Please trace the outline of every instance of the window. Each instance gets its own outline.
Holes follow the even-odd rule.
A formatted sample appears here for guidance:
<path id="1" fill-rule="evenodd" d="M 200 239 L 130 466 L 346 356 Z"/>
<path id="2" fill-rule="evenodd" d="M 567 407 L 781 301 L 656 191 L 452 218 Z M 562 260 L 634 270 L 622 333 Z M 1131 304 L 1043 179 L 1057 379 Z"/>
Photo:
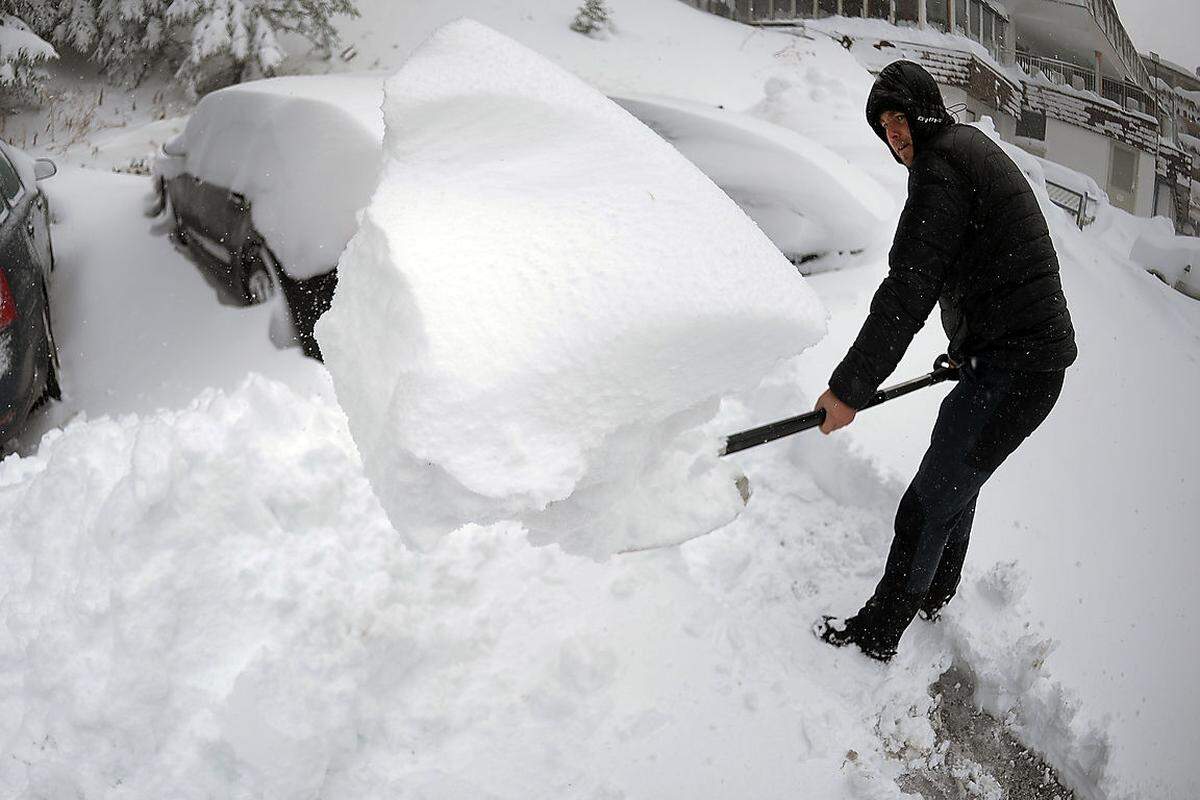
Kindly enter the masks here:
<path id="1" fill-rule="evenodd" d="M 966 34 L 968 22 L 968 5 L 967 0 L 954 0 L 955 4 L 955 25 L 957 32 Z"/>
<path id="2" fill-rule="evenodd" d="M 927 20 L 930 25 L 944 31 L 948 31 L 949 15 L 949 4 L 953 0 L 927 0 Z"/>
<path id="3" fill-rule="evenodd" d="M 1112 144 L 1108 191 L 1113 204 L 1131 213 L 1136 213 L 1136 191 L 1138 176 L 1138 153 L 1132 149 L 1113 142 Z"/>
<path id="4" fill-rule="evenodd" d="M 818 8 L 818 17 L 835 16 L 838 11 L 838 5 L 837 0 L 820 0 Z"/>
<path id="5" fill-rule="evenodd" d="M 970 17 L 969 36 L 976 41 L 981 41 L 981 36 L 982 22 L 981 18 L 982 10 L 982 5 L 979 0 L 971 0 L 970 5 Z"/>
<path id="6" fill-rule="evenodd" d="M 1020 117 L 1017 122 L 1016 136 L 1045 141 L 1046 135 L 1046 116 L 1044 112 L 1026 108 L 1022 108 Z"/>
<path id="7" fill-rule="evenodd" d="M 896 5 L 896 21 L 899 23 L 904 22 L 919 23 L 919 2 L 923 2 L 923 0 L 897 0 Z"/>
<path id="8" fill-rule="evenodd" d="M 864 6 L 864 0 L 843 0 L 843 15 L 847 17 L 859 17 L 863 16 Z"/>
<path id="9" fill-rule="evenodd" d="M 0 191 L 10 204 L 15 205 L 23 194 L 24 189 L 17 173 L 5 155 L 0 152 Z"/>
<path id="10" fill-rule="evenodd" d="M 868 0 L 868 16 L 872 18 L 883 19 L 890 19 L 890 0 Z"/>
<path id="11" fill-rule="evenodd" d="M 983 12 L 983 25 L 982 42 L 990 48 L 994 48 L 994 25 L 995 15 L 989 10 L 985 9 Z"/>

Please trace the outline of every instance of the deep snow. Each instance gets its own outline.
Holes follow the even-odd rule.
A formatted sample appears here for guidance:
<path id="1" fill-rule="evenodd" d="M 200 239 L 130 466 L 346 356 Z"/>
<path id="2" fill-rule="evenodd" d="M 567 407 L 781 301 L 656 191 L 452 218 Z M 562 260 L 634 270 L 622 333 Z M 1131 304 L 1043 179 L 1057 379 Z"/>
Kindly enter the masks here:
<path id="1" fill-rule="evenodd" d="M 598 556 L 687 540 L 729 522 L 741 507 L 732 465 L 717 460 L 721 442 L 694 431 L 714 415 L 721 397 L 753 389 L 778 362 L 803 350 L 823 335 L 825 311 L 793 267 L 735 204 L 677 151 L 591 87 L 522 46 L 472 21 L 459 21 L 437 31 L 385 85 L 385 160 L 379 185 L 339 266 L 339 288 L 332 308 L 316 327 L 318 339 L 377 496 L 405 541 L 424 550 L 462 524 L 521 519 L 539 540 Z"/>
<path id="2" fill-rule="evenodd" d="M 55 415 L 136 412 L 135 418 L 79 420 L 0 465 L 1 541 L 6 554 L 0 647 L 4 792 L 67 796 L 307 795 L 318 785 L 326 796 L 750 796 L 895 797 L 898 770 L 937 761 L 925 687 L 955 659 L 976 675 L 979 702 L 1009 717 L 1083 797 L 1196 797 L 1197 695 L 1189 691 L 1196 652 L 1195 526 L 1198 498 L 1186 485 L 1200 457 L 1191 404 L 1200 382 L 1198 308 L 1125 257 L 1145 226 L 1107 207 L 1084 233 L 1049 208 L 1082 353 L 1051 419 L 992 481 L 980 503 L 963 592 L 939 626 L 915 625 L 891 668 L 819 647 L 805 631 L 815 613 L 855 608 L 878 575 L 901 482 L 919 460 L 941 388 L 865 413 L 842 435 L 781 442 L 738 457 L 756 492 L 739 520 L 684 547 L 594 562 L 529 544 L 511 524 L 460 531 L 420 558 L 402 549 L 373 496 L 322 369 L 267 344 L 269 310 L 229 310 L 140 211 L 144 180 L 67 171 L 46 183 L 58 210 L 59 269 L 53 289 L 69 394 Z M 674 2 L 614 2 L 618 33 L 601 43 L 565 31 L 573 1 L 475 2 L 453 7 L 388 2 L 348 25 L 363 58 L 393 69 L 434 26 L 467 11 L 602 87 L 720 104 L 779 122 L 848 158 L 902 200 L 904 176 L 860 118 L 869 76 L 832 43 L 748 30 Z M 815 275 L 809 281 L 831 313 L 828 337 L 742 404 L 728 401 L 715 425 L 726 432 L 806 409 L 853 337 L 884 268 L 879 245 L 860 268 Z M 924 373 L 945 340 L 933 324 L 919 335 L 897 375 Z M 251 368 L 288 384 L 256 379 L 238 389 Z M 208 385 L 224 387 L 184 406 Z"/>

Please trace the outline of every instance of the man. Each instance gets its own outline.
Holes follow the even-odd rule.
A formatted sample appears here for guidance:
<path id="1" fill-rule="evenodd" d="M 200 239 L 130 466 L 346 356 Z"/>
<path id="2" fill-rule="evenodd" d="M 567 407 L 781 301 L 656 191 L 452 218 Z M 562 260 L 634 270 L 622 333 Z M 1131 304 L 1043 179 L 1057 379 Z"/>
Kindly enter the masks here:
<path id="1" fill-rule="evenodd" d="M 959 381 L 941 405 L 928 450 L 897 511 L 894 536 L 884 574 L 873 595 L 856 615 L 844 621 L 825 616 L 813 631 L 831 646 L 857 645 L 866 655 L 885 662 L 894 655 L 902 634 L 918 612 L 931 621 L 957 591 L 979 490 L 996 469 L 1048 415 L 1062 388 L 1064 371 L 1077 357 L 1074 333 L 1059 279 L 1059 265 L 1044 216 L 1024 175 L 1002 149 L 978 129 L 953 122 L 933 78 L 916 63 L 900 61 L 888 65 L 877 78 L 866 105 L 867 120 L 909 172 L 908 196 L 889 256 L 889 273 L 873 296 L 870 312 L 852 348 L 834 372 L 815 408 L 826 410 L 825 435 L 848 424 L 893 370 L 934 306 L 939 302 L 952 362 L 959 367 Z"/>

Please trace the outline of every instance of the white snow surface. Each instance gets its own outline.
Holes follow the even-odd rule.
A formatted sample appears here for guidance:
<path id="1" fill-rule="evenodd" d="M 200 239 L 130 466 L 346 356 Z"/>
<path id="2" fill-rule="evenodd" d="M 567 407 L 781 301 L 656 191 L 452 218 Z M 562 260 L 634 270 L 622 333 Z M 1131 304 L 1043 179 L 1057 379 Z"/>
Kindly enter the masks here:
<path id="1" fill-rule="evenodd" d="M 373 485 L 398 531 L 423 550 L 462 524 L 521 517 L 538 538 L 598 556 L 685 540 L 728 522 L 740 506 L 732 467 L 717 461 L 720 439 L 695 430 L 715 414 L 720 397 L 753 388 L 773 366 L 821 338 L 825 311 L 793 267 L 733 202 L 675 150 L 598 92 L 530 50 L 473 21 L 463 20 L 439 29 L 386 84 L 385 164 L 379 185 L 341 262 L 334 306 L 318 325 L 318 338 Z"/>
<path id="2" fill-rule="evenodd" d="M 383 125 L 381 112 L 382 74 L 283 77 L 237 85 L 206 95 L 191 116 L 181 137 L 170 146 L 184 151 L 183 170 L 250 198 L 252 221 L 290 275 L 301 280 L 332 270 L 356 226 L 355 215 L 364 205 L 378 179 Z"/>
<path id="3" fill-rule="evenodd" d="M 880 575 L 897 499 L 923 452 L 944 386 L 871 410 L 834 437 L 805 434 L 734 457 L 755 491 L 739 519 L 683 546 L 595 561 L 531 542 L 518 523 L 462 527 L 420 557 L 405 548 L 374 496 L 324 369 L 266 341 L 271 308 L 224 309 L 197 270 L 168 244 L 162 223 L 139 217 L 146 179 L 111 175 L 102 139 L 115 131 L 93 130 L 69 153 L 99 169 L 65 170 L 43 184 L 50 194 L 58 265 L 51 287 L 66 393 L 0 468 L 0 795 L 18 797 L 692 797 L 898 798 L 898 770 L 935 762 L 927 684 L 955 660 L 976 677 L 978 703 L 1008 718 L 1086 800 L 1199 797 L 1200 695 L 1192 691 L 1200 634 L 1196 580 L 1200 495 L 1188 487 L 1200 458 L 1193 399 L 1200 393 L 1200 304 L 1162 284 L 1127 256 L 1146 225 L 1102 204 L 1095 224 L 1081 233 L 1038 191 L 1051 226 L 1082 351 L 1054 414 L 989 483 L 979 502 L 963 586 L 940 624 L 915 623 L 889 668 L 817 644 L 806 628 L 816 614 L 854 610 Z M 667 95 L 753 113 L 792 128 L 855 163 L 902 202 L 905 174 L 862 121 L 870 75 L 836 44 L 738 26 L 671 0 L 608 0 L 618 25 L 605 42 L 567 31 L 578 0 L 461 0 L 457 3 L 360 0 L 363 17 L 342 24 L 360 56 L 340 69 L 396 68 L 435 27 L 467 12 L 610 92 Z M 831 312 L 827 337 L 756 390 L 725 404 L 712 429 L 727 432 L 806 410 L 855 335 L 887 262 L 877 246 L 860 267 L 814 275 L 807 281 Z M 946 340 L 933 323 L 920 332 L 895 377 L 924 373 Z M 1038 189 L 1039 163 L 1011 150 Z M 153 118 L 148 85 L 136 112 Z M 955 768 L 990 786 L 976 765 Z"/>

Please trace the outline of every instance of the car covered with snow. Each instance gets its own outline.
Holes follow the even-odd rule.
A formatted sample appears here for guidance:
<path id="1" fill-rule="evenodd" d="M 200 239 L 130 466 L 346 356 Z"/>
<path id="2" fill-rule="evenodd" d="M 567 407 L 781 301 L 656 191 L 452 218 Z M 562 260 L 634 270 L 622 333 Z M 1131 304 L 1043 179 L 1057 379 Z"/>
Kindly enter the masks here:
<path id="1" fill-rule="evenodd" d="M 312 331 L 316 320 L 329 306 L 336 283 L 336 263 L 356 228 L 355 213 L 366 205 L 377 180 L 382 144 L 382 72 L 346 75 L 287 77 L 248 82 L 210 93 L 199 103 L 181 135 L 168 142 L 153 167 L 162 205 L 173 217 L 176 239 L 236 298 L 247 305 L 263 302 L 281 288 L 305 353 L 321 357 Z"/>
<path id="2" fill-rule="evenodd" d="M 47 399 L 58 399 L 61 394 L 58 381 L 58 358 L 51 323 L 49 283 L 54 261 L 50 230 L 49 204 L 37 182 L 56 173 L 56 166 L 48 159 L 35 159 L 0 141 L 0 227 L 0 446 L 23 430 L 30 411 Z"/>

